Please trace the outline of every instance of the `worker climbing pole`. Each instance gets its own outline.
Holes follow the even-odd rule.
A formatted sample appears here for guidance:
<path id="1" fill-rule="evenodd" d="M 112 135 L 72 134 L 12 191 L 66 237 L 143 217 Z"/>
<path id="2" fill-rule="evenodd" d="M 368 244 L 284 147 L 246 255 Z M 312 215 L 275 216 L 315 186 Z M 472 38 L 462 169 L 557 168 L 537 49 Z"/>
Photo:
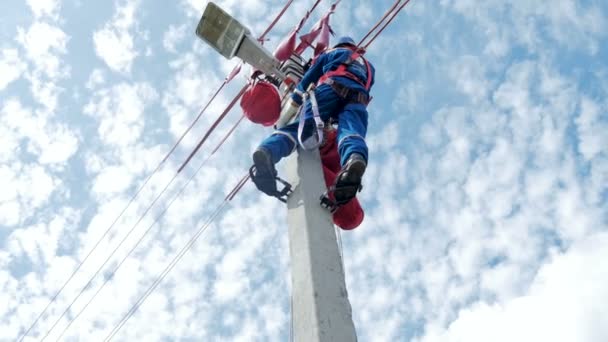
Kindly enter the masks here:
<path id="1" fill-rule="evenodd" d="M 264 126 L 275 126 L 275 131 L 259 145 L 252 155 L 253 163 L 248 174 L 259 190 L 288 204 L 289 235 L 292 273 L 293 333 L 295 341 L 357 341 L 344 278 L 344 272 L 333 227 L 334 223 L 345 229 L 353 229 L 363 221 L 363 212 L 356 198 L 368 161 L 368 149 L 365 140 L 368 119 L 367 106 L 371 99 L 370 92 L 374 82 L 375 68 L 363 55 L 369 45 L 407 3 L 398 0 L 358 45 L 351 37 L 342 37 L 328 50 L 331 30 L 329 19 L 340 1 L 335 2 L 309 33 L 300 37 L 301 42 L 296 47 L 296 36 L 302 26 L 302 21 L 289 33 L 272 55 L 258 42 L 251 38 L 248 31 L 234 19 L 211 3 L 205 13 L 211 9 L 223 17 L 214 21 L 215 16 L 204 14 L 196 32 L 199 36 L 228 58 L 235 56 L 252 65 L 254 70 L 244 91 L 240 104 L 247 119 Z M 279 177 L 275 164 L 298 149 L 298 155 L 290 159 L 288 166 L 289 182 Z M 307 47 L 314 47 L 313 60 L 305 63 L 302 54 Z M 373 34 L 372 38 L 364 45 L 360 44 Z"/>
<path id="2" fill-rule="evenodd" d="M 271 195 L 277 192 L 274 180 L 276 176 L 275 163 L 292 153 L 298 145 L 304 149 L 310 150 L 320 147 L 324 140 L 325 127 L 329 126 L 331 122 L 337 122 L 337 135 L 341 169 L 333 184 L 321 199 L 321 204 L 334 212 L 341 206 L 352 200 L 361 188 L 361 180 L 367 164 L 368 149 L 365 140 L 368 117 L 366 107 L 370 99 L 369 92 L 373 84 L 374 68 L 361 54 L 352 38 L 343 36 L 332 49 L 316 56 L 315 61 L 294 90 L 289 106 L 300 109 L 298 120 L 279 129 L 261 143 L 253 155 L 255 167 L 258 171 L 253 180 L 261 191 Z"/>

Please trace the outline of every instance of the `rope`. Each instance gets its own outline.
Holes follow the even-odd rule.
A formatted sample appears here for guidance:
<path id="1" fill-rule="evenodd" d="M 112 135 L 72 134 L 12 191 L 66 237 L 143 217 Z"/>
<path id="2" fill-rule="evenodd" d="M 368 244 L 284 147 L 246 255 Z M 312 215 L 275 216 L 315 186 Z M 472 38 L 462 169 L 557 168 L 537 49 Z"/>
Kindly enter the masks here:
<path id="1" fill-rule="evenodd" d="M 84 259 L 80 263 L 68 279 L 53 297 L 20 339 L 20 341 L 25 338 L 68 284 L 122 216 L 134 201 L 142 190 L 175 150 L 185 136 L 193 127 L 198 121 L 204 112 L 219 93 L 230 80 L 227 78 L 200 112 L 195 119 L 178 140 L 165 157 L 147 178 L 142 185 L 131 198 L 127 205 L 104 233 Z M 383 31 L 392 21 L 401 10 L 408 4 L 410 0 L 406 0 L 396 11 L 395 8 L 401 1 L 396 2 L 383 17 L 368 33 L 362 40 L 360 44 L 392 13 L 390 17 L 364 47 L 365 50 Z M 200 148 L 210 134 L 233 106 L 245 90 L 244 87 L 229 106 L 216 121 L 178 171 L 180 173 L 193 156 Z M 94 278 L 122 244 L 151 208 L 173 182 L 177 173 L 146 210 L 142 216 L 135 225 L 123 239 L 106 260 L 102 266 L 97 271 L 93 277 Z M 91 284 L 92 278 L 80 292 L 43 338 L 43 341 L 54 328 L 84 291 Z M 294 0 L 290 0 L 260 38 L 261 39 L 272 29 Z M 135 311 L 131 311 L 126 318 L 108 338 L 112 338 Z M 241 118 L 221 142 L 213 152 L 214 154 L 233 131 L 243 118 Z M 64 330 L 61 336 L 80 315 L 92 300 L 92 298 L 87 304 L 68 325 Z M 227 202 L 224 202 L 213 215 L 212 220 L 216 217 Z M 206 228 L 212 221 L 206 225 L 202 226 L 199 234 L 195 235 L 194 239 L 198 238 Z M 340 253 L 341 259 L 343 255 L 341 237 L 338 232 L 340 247 Z M 108 277 L 102 286 L 93 297 L 93 299 L 111 278 L 112 277 Z M 237 191 L 243 186 L 248 179 L 245 177 L 236 190 Z M 310 11 L 314 10 L 321 0 L 317 0 Z M 138 305 L 133 309 L 137 309 L 149 294 L 149 292 Z M 181 259 L 185 252 L 178 254 L 177 260 Z M 163 212 L 165 212 L 177 197 L 173 199 Z M 167 273 L 174 267 L 175 263 L 169 266 Z M 153 225 L 163 215 L 157 217 Z M 185 185 L 180 191 L 178 195 L 185 189 Z M 230 198 L 230 200 L 236 195 L 236 191 Z M 122 260 L 118 267 L 124 262 L 126 258 Z M 161 280 L 166 276 L 166 272 L 160 279 Z M 112 274 L 113 274 L 119 269 L 117 267 Z M 136 245 L 143 239 L 143 235 Z M 191 177 L 186 184 L 190 183 Z M 190 243 L 186 250 L 190 248 Z M 127 256 L 134 250 L 132 249 Z M 156 282 L 154 289 L 158 284 Z"/>
<path id="2" fill-rule="evenodd" d="M 211 153 L 212 155 L 216 153 L 217 151 L 223 144 L 227 139 L 234 131 L 242 121 L 245 117 L 243 114 L 239 119 L 233 126 L 220 142 L 214 149 Z"/>
<path id="3" fill-rule="evenodd" d="M 230 110 L 240 98 L 246 90 L 247 86 L 246 84 L 241 90 L 224 111 L 207 131 L 204 136 L 197 145 L 187 158 L 182 164 L 178 170 L 178 174 L 186 167 L 189 162 L 194 156 L 210 135 L 224 118 Z M 260 37 L 259 36 L 258 41 L 262 41 L 266 35 L 276 24 L 294 0 L 289 0 L 283 8 Z M 303 23 L 317 6 L 321 0 L 317 0 L 309 11 L 307 11 L 306 15 L 300 23 Z"/>
<path id="4" fill-rule="evenodd" d="M 183 133 L 171 149 L 151 173 L 147 177 L 119 214 L 96 242 L 93 247 L 80 262 L 68 278 L 50 300 L 42 311 L 28 328 L 21 336 L 18 341 L 22 342 L 44 315 L 76 275 L 116 224 L 133 203 L 152 178 L 161 168 L 173 153 L 184 138 L 195 125 L 212 102 L 228 82 L 233 78 L 236 71 L 240 68 L 242 63 L 239 63 L 233 70 L 224 80 L 220 86 L 208 101 L 187 129 Z M 53 324 L 54 328 L 58 321 Z M 62 316 L 66 314 L 64 312 Z"/>
<path id="5" fill-rule="evenodd" d="M 385 18 L 387 18 L 390 13 L 397 7 L 401 0 L 396 0 L 394 4 L 386 11 L 382 17 L 368 32 L 360 41 L 357 45 L 357 46 L 361 46 L 365 39 L 369 37 L 370 34 L 378 28 Z"/>
<path id="6" fill-rule="evenodd" d="M 167 154 L 145 180 L 120 213 L 79 264 L 70 276 L 50 300 L 42 311 L 19 339 L 20 342 L 28 335 L 75 276 L 108 234 L 132 204 L 151 179 L 160 169 L 176 149 L 185 137 L 200 119 L 202 115 L 225 86 L 230 81 L 241 66 L 239 63 L 233 70 L 224 80 L 220 86 L 212 96 L 193 121 L 183 133 Z M 175 175 L 169 183 L 152 203 L 148 208 L 144 214 L 115 250 L 110 254 L 109 258 L 113 255 L 131 233 L 135 227 L 143 218 L 147 212 L 163 194 L 176 177 Z M 276 24 L 294 0 L 289 0 L 288 2 L 263 34 L 258 39 L 263 39 Z M 53 325 L 43 338 L 45 339 L 71 307 L 89 285 L 92 280 L 91 279 Z M 185 165 L 198 150 L 210 132 L 206 135 L 178 172 L 182 170 Z M 213 152 L 214 154 L 240 122 L 242 117 Z M 317 7 L 321 0 L 317 0 L 309 11 L 307 12 L 306 17 Z M 212 126 L 211 131 L 215 128 L 221 119 Z M 109 259 L 106 260 L 102 266 L 103 268 Z M 100 271 L 98 270 L 93 277 L 95 277 Z M 245 184 L 240 185 L 237 191 Z"/>
<path id="7" fill-rule="evenodd" d="M 194 149 L 182 164 L 179 168 L 177 172 L 180 173 L 187 165 L 215 129 L 224 118 L 227 115 L 247 89 L 248 85 L 245 85 L 233 99 L 212 125 L 207 131 L 203 137 L 198 143 Z"/>
<path id="8" fill-rule="evenodd" d="M 80 297 L 92 283 L 95 278 L 101 271 L 109 261 L 116 252 L 122 245 L 132 233 L 142 220 L 149 211 L 165 192 L 174 181 L 178 174 L 176 173 L 163 189 L 145 210 L 138 220 L 131 228 L 128 232 L 114 249 L 106 258 L 102 265 L 97 269 L 93 275 L 85 285 L 62 313 L 52 325 L 50 329 L 46 333 L 41 340 L 42 341 L 46 339 L 52 331 Z"/>
<path id="9" fill-rule="evenodd" d="M 250 178 L 250 174 L 248 172 L 241 180 L 233 190 L 226 196 L 225 200 L 231 201 L 241 189 L 247 182 Z"/>
<path id="10" fill-rule="evenodd" d="M 89 300 L 74 317 L 64 329 L 57 339 L 58 342 L 68 329 L 74 322 L 85 310 L 101 291 L 110 281 L 122 265 L 140 244 L 146 236 L 159 221 L 178 198 L 182 195 L 186 188 L 206 163 L 207 163 L 211 156 L 210 154 L 199 166 L 197 169 L 182 186 L 179 190 L 173 197 L 167 205 L 159 214 L 150 225 L 119 263 L 109 274 L 101 286 Z"/>
<path id="11" fill-rule="evenodd" d="M 199 166 L 193 174 L 180 189 L 172 199 L 167 206 L 156 218 L 132 248 L 105 280 L 101 286 L 97 291 L 77 314 L 68 324 L 61 333 L 58 339 L 59 340 L 73 323 L 84 311 L 99 293 L 112 278 L 122 265 L 152 228 L 166 212 L 173 203 L 183 192 L 187 186 L 192 181 L 194 177 L 202 168 L 207 162 L 232 134 L 244 117 L 243 115 L 215 148 L 212 152 Z M 231 193 L 229 193 L 225 200 L 231 201 L 233 198 L 249 179 L 248 173 L 237 185 Z M 157 197 L 143 214 L 144 216 L 174 180 L 178 174 L 177 172 L 165 188 Z M 93 280 L 93 277 L 82 290 L 62 315 L 63 316 L 75 302 Z M 94 277 L 99 273 L 100 269 L 104 267 L 108 260 L 104 263 L 93 276 Z M 121 243 L 122 244 L 129 234 L 133 231 L 136 226 L 134 226 Z M 110 254 L 109 259 L 120 246 L 120 245 Z M 53 329 L 61 318 L 61 316 L 51 329 Z M 136 224 L 136 225 L 143 219 L 143 215 Z"/>
<path id="12" fill-rule="evenodd" d="M 322 0 L 317 0 L 313 5 L 309 11 L 307 11 L 307 13 L 305 17 L 306 18 L 308 18 L 310 14 L 314 11 L 321 1 Z"/>
<path id="13" fill-rule="evenodd" d="M 204 112 L 205 112 L 212 102 L 226 85 L 228 84 L 236 72 L 241 67 L 242 63 L 239 63 L 232 71 L 224 80 L 220 86 L 215 92 L 205 105 L 199 112 L 199 113 L 189 126 L 182 134 L 178 140 L 171 149 L 167 155 L 163 158 L 162 162 L 165 162 L 178 146 L 185 137 L 199 120 Z"/>
<path id="14" fill-rule="evenodd" d="M 216 209 L 208 220 L 198 230 L 194 235 L 165 268 L 144 294 L 131 308 L 127 313 L 112 330 L 108 336 L 104 340 L 104 342 L 109 341 L 115 336 L 130 318 L 145 301 L 148 297 L 156 288 L 181 259 L 184 255 L 193 245 L 196 241 L 206 230 L 229 202 L 224 200 Z"/>
<path id="15" fill-rule="evenodd" d="M 258 41 L 263 41 L 265 37 L 272 29 L 290 6 L 292 4 L 293 0 L 289 0 L 283 8 L 267 28 L 258 39 Z"/>
<path id="16" fill-rule="evenodd" d="M 392 15 L 387 21 L 380 29 L 370 40 L 363 48 L 364 50 L 368 48 L 371 44 L 384 30 L 407 4 L 409 4 L 410 0 L 404 0 L 406 1 L 394 11 L 393 11 Z M 380 20 L 382 21 L 385 19 L 384 17 Z M 400 0 L 396 1 L 400 3 Z"/>
<path id="17" fill-rule="evenodd" d="M 48 310 L 51 305 L 56 301 L 58 297 L 75 276 L 85 263 L 116 224 L 128 209 L 151 179 L 162 166 L 164 162 L 158 163 L 158 165 L 146 179 L 119 214 L 96 242 L 91 250 L 87 254 L 84 259 L 82 259 L 76 268 L 51 299 L 42 311 L 36 318 L 34 321 L 18 340 L 20 342 L 28 335 L 38 322 Z"/>

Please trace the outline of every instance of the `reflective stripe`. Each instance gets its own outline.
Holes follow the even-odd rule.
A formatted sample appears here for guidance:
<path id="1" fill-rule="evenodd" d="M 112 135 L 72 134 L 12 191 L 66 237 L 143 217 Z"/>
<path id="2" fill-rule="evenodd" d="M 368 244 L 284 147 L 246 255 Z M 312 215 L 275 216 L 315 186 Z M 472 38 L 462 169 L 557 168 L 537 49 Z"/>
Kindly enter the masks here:
<path id="1" fill-rule="evenodd" d="M 345 139 L 350 138 L 358 138 L 364 141 L 365 141 L 365 138 L 358 134 L 350 134 L 352 135 L 348 135 L 341 138 L 338 143 L 338 148 L 342 144 Z"/>
<path id="2" fill-rule="evenodd" d="M 272 133 L 272 135 L 278 134 L 279 135 L 283 135 L 289 138 L 289 140 L 293 143 L 293 147 L 291 153 L 293 153 L 296 149 L 297 145 L 298 145 L 296 140 L 289 134 L 285 132 L 277 130 Z"/>

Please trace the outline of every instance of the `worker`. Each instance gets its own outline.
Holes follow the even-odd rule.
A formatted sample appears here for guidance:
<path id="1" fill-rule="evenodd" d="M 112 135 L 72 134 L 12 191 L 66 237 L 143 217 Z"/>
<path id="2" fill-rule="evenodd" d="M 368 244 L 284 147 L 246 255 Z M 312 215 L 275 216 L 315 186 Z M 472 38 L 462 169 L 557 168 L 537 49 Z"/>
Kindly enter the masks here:
<path id="1" fill-rule="evenodd" d="M 319 55 L 297 85 L 291 97 L 290 105 L 294 112 L 302 105 L 303 95 L 311 84 L 316 84 L 314 91 L 320 117 L 325 122 L 334 121 L 338 123 L 338 150 L 340 157 L 341 170 L 336 179 L 333 189 L 336 205 L 342 205 L 353 199 L 361 188 L 361 181 L 367 165 L 368 149 L 365 140 L 367 130 L 368 114 L 366 107 L 370 99 L 370 89 L 374 82 L 374 67 L 361 54 L 352 38 L 342 36 L 333 48 Z M 253 179 L 258 189 L 272 196 L 276 196 L 277 192 L 276 178 L 277 172 L 274 165 L 282 158 L 292 153 L 298 147 L 298 122 L 294 122 L 277 130 L 263 141 L 252 155 L 255 171 Z M 312 101 L 307 101 L 298 120 L 305 120 L 313 115 Z M 307 124 L 305 134 L 309 135 L 315 126 Z"/>

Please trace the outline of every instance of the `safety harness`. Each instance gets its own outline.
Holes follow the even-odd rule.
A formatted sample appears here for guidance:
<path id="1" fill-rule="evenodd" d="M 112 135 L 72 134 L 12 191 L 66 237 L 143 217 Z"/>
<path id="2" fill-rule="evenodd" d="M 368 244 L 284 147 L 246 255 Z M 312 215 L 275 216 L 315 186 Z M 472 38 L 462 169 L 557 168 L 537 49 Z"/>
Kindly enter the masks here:
<path id="1" fill-rule="evenodd" d="M 319 79 L 318 84 L 329 84 L 335 92 L 342 98 L 347 100 L 351 103 L 360 103 L 366 105 L 369 103 L 369 95 L 352 89 L 337 82 L 332 77 L 346 77 L 360 84 L 365 88 L 368 93 L 371 87 L 372 77 L 371 66 L 369 62 L 363 57 L 359 51 L 353 51 L 346 61 L 342 63 L 334 70 L 327 72 Z M 366 69 L 366 82 L 364 83 L 355 75 L 353 73 L 349 72 L 347 68 L 359 58 L 363 61 Z"/>
<path id="2" fill-rule="evenodd" d="M 314 123 L 316 129 L 312 135 L 304 140 L 303 135 L 306 124 L 307 118 L 305 118 L 305 112 L 304 105 L 301 105 L 297 114 L 300 118 L 298 126 L 298 134 L 297 134 L 299 145 L 306 150 L 312 150 L 319 147 L 324 142 L 324 132 L 325 124 L 321 118 L 314 90 L 314 84 L 311 84 L 306 92 L 300 94 L 302 97 L 304 103 L 309 99 L 311 103 Z"/>
<path id="3" fill-rule="evenodd" d="M 371 64 L 363 57 L 359 51 L 353 51 L 349 57 L 335 69 L 324 74 L 319 80 L 317 84 L 326 84 L 331 86 L 338 96 L 350 103 L 368 104 L 370 100 L 368 93 L 371 87 L 372 77 Z M 300 117 L 297 136 L 299 145 L 306 150 L 314 150 L 323 144 L 325 124 L 321 118 L 315 92 L 315 86 L 313 82 L 305 92 L 293 90 L 302 97 L 303 103 L 310 101 L 312 109 L 314 128 L 310 137 L 304 139 L 303 135 L 307 122 L 305 115 L 305 105 L 301 105 L 296 116 Z M 269 195 L 275 197 L 284 202 L 292 192 L 291 185 L 274 174 L 261 176 L 254 165 L 249 170 L 250 176 L 258 188 Z M 328 209 L 333 213 L 341 206 L 347 203 L 361 188 L 361 184 L 341 184 L 341 186 L 332 186 L 320 198 L 322 206 Z M 367 78 L 365 83 L 352 73 L 348 71 L 348 66 L 360 58 L 363 60 L 366 70 Z M 366 92 L 360 92 L 335 81 L 332 77 L 346 77 L 359 83 L 365 88 Z M 336 195 L 337 190 L 348 193 L 343 199 L 337 198 L 330 198 L 329 191 Z M 277 181 L 285 187 L 281 191 L 276 188 Z M 338 176 L 337 181 L 341 177 L 342 171 Z"/>
<path id="4" fill-rule="evenodd" d="M 358 51 L 353 51 L 346 61 L 342 63 L 335 69 L 324 74 L 319 80 L 317 84 L 325 84 L 330 85 L 335 92 L 343 99 L 347 100 L 348 103 L 357 103 L 367 105 L 371 99 L 367 93 L 371 87 L 372 78 L 371 65 Z M 323 142 L 324 139 L 323 132 L 325 125 L 320 115 L 314 91 L 315 85 L 311 84 L 306 92 L 299 92 L 296 88 L 295 92 L 299 94 L 302 98 L 304 104 L 308 98 L 311 102 L 314 123 L 316 130 L 309 138 L 303 140 L 303 134 L 306 124 L 307 118 L 300 117 L 298 128 L 298 141 L 301 147 L 306 150 L 312 150 L 319 147 Z M 367 72 L 366 82 L 364 83 L 355 75 L 347 70 L 348 66 L 360 58 L 363 60 Z M 333 77 L 346 77 L 355 81 L 365 87 L 366 93 L 361 92 L 350 88 L 334 80 Z M 301 105 L 298 115 L 304 116 L 304 105 Z"/>

